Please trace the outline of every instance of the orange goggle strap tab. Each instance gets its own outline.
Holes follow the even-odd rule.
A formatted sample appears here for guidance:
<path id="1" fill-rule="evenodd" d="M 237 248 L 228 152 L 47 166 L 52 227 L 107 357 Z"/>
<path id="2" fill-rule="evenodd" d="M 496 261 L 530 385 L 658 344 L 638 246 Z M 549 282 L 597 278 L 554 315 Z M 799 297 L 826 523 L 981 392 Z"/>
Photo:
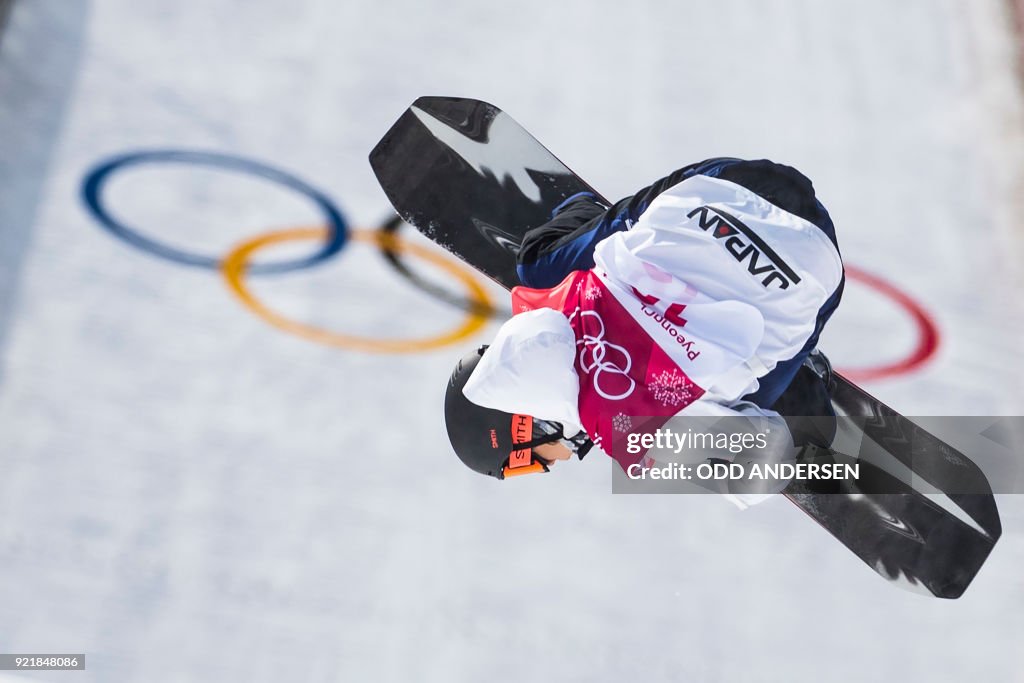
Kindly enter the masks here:
<path id="1" fill-rule="evenodd" d="M 502 470 L 503 478 L 538 472 L 545 472 L 549 471 L 546 464 L 534 460 L 532 450 L 536 446 L 557 441 L 562 437 L 558 434 L 550 434 L 537 438 L 533 438 L 533 417 L 529 415 L 514 414 L 512 419 L 511 430 L 513 449 L 510 454 L 508 463 Z"/>
<path id="2" fill-rule="evenodd" d="M 540 462 L 537 462 L 524 466 L 513 468 L 507 466 L 503 468 L 503 477 L 507 478 L 527 474 L 538 472 L 544 472 L 548 471 L 546 466 Z"/>

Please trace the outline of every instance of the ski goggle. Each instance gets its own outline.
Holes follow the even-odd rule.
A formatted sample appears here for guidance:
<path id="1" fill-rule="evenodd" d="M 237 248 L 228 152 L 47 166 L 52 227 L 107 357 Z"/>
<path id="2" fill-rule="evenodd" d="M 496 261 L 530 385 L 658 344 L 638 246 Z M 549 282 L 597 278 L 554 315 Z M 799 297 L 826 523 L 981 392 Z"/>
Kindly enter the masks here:
<path id="1" fill-rule="evenodd" d="M 512 421 L 512 450 L 508 462 L 503 468 L 503 478 L 538 472 L 549 472 L 549 463 L 533 453 L 533 447 L 559 441 L 582 460 L 592 445 L 584 433 L 568 438 L 563 435 L 562 425 L 556 422 L 536 419 L 528 415 L 515 414 Z"/>

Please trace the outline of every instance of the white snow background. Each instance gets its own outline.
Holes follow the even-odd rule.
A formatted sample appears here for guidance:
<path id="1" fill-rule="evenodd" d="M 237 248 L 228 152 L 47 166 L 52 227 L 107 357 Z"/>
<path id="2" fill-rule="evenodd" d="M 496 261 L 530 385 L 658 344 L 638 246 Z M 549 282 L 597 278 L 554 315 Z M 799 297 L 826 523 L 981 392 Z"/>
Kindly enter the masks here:
<path id="1" fill-rule="evenodd" d="M 490 482 L 464 469 L 448 450 L 440 399 L 453 362 L 496 329 L 434 352 L 387 356 L 328 347 L 273 329 L 238 305 L 217 274 L 160 260 L 102 232 L 78 198 L 89 167 L 113 154 L 154 146 L 216 150 L 272 163 L 327 191 L 355 226 L 373 227 L 390 209 L 366 162 L 369 149 L 417 95 L 475 96 L 501 106 L 606 195 L 620 198 L 685 163 L 716 155 L 772 158 L 803 169 L 832 213 L 845 259 L 910 293 L 935 318 L 943 338 L 937 357 L 915 373 L 865 386 L 905 414 L 1023 414 L 1022 200 L 1023 120 L 1010 9 L 1000 0 L 719 0 L 715 2 L 236 1 L 18 0 L 0 40 L 0 652 L 85 652 L 86 672 L 17 674 L 26 680 L 67 681 L 814 681 L 1022 681 L 1017 648 L 1024 639 L 1024 506 L 1018 496 L 1000 497 L 1005 534 L 969 591 L 958 601 L 933 600 L 889 586 L 783 498 L 743 512 L 712 496 L 612 496 L 607 461 L 560 464 L 551 475 Z M 167 244 L 216 255 L 269 230 L 318 223 L 315 209 L 285 189 L 236 174 L 188 166 L 148 166 L 119 175 L 108 188 L 112 211 Z M 434 334 L 459 324 L 460 312 L 410 287 L 367 244 L 352 244 L 321 268 L 250 280 L 255 292 L 296 319 L 358 334 L 393 338 Z M 898 358 L 914 344 L 913 329 L 898 307 L 853 282 L 821 345 L 839 366 L 867 366 Z M 266 257 L 308 253 L 309 244 L 266 250 Z"/>

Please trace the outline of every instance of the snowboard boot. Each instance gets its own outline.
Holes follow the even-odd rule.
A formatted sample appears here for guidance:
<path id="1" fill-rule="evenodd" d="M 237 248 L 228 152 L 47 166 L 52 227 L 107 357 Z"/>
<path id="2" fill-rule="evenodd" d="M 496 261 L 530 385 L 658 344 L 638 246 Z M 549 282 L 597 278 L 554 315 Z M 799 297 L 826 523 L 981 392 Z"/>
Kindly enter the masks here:
<path id="1" fill-rule="evenodd" d="M 833 385 L 832 367 L 826 356 L 818 350 L 813 350 L 801 366 L 789 386 L 771 408 L 776 411 L 785 418 L 797 448 L 810 444 L 823 448 L 828 448 L 834 438 L 836 431 L 836 415 L 829 395 Z"/>

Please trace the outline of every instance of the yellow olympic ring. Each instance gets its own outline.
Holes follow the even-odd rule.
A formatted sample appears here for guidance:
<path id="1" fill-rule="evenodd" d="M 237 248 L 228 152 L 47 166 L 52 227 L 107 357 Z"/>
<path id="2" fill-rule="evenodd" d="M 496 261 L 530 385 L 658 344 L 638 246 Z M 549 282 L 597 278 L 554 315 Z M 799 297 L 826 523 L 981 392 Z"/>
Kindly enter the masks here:
<path id="1" fill-rule="evenodd" d="M 483 310 L 467 311 L 465 321 L 456 330 L 433 336 L 415 339 L 381 339 L 350 335 L 334 332 L 289 319 L 265 305 L 249 290 L 245 276 L 246 270 L 256 252 L 270 245 L 288 241 L 324 239 L 327 234 L 325 227 L 289 229 L 267 233 L 244 242 L 235 247 L 222 263 L 221 272 L 229 288 L 245 307 L 272 326 L 312 341 L 332 346 L 373 352 L 406 353 L 438 348 L 455 343 L 471 336 L 487 324 L 492 302 L 487 293 L 469 270 L 456 262 L 422 246 L 407 242 L 395 236 L 368 230 L 352 230 L 349 235 L 350 239 L 362 242 L 373 242 L 380 246 L 395 246 L 401 251 L 410 253 L 442 269 L 457 279 L 467 288 L 471 300 L 482 302 Z"/>

